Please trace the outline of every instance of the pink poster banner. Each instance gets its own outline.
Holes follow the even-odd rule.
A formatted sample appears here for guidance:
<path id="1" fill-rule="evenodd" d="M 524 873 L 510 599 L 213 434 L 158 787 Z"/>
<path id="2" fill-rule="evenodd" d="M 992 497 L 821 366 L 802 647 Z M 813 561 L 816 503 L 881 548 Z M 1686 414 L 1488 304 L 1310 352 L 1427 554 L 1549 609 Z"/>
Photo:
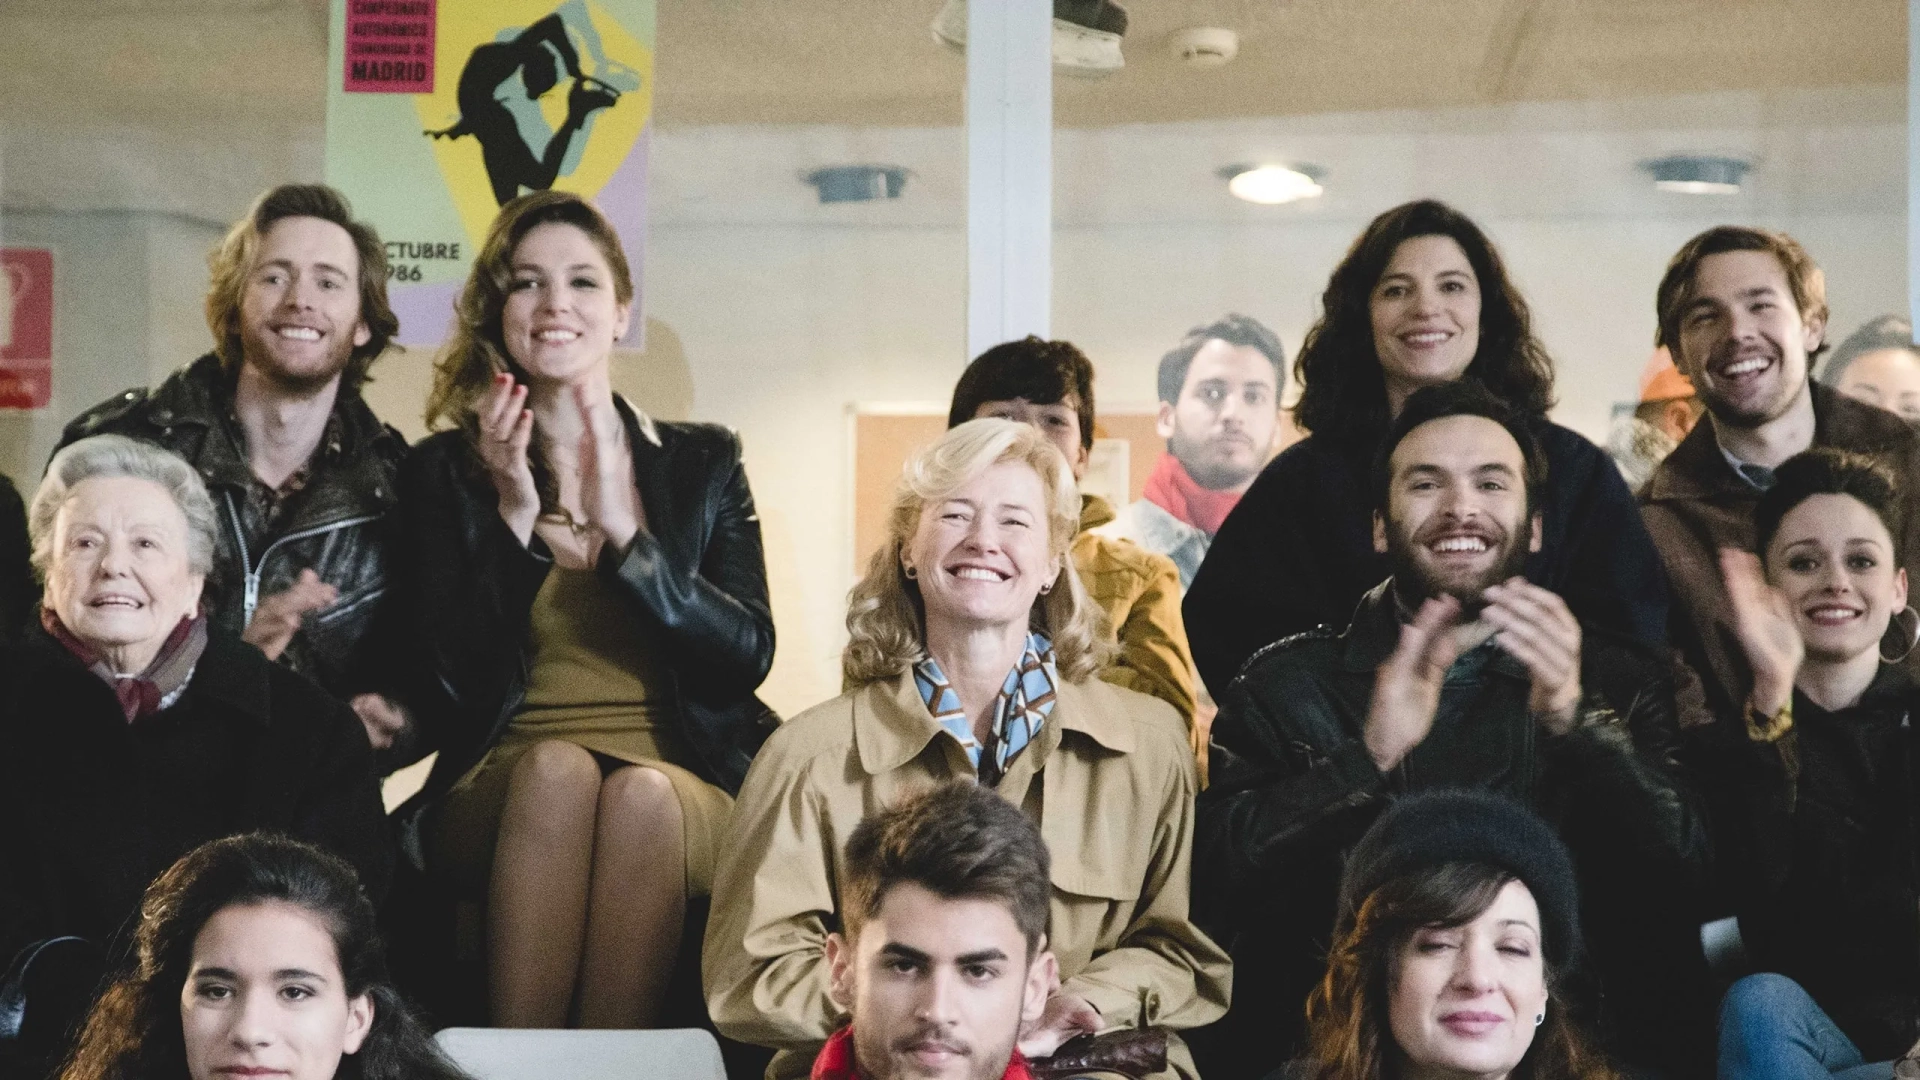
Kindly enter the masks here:
<path id="1" fill-rule="evenodd" d="M 430 93 L 434 92 L 436 17 L 436 0 L 348 0 L 345 30 L 343 90 L 353 93 Z"/>

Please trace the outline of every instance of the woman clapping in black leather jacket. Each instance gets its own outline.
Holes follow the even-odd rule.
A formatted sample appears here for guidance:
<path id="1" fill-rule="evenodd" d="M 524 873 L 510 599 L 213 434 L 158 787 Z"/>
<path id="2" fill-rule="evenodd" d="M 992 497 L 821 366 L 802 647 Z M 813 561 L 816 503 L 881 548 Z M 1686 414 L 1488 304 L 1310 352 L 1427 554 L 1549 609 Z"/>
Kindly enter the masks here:
<path id="1" fill-rule="evenodd" d="M 1913 646 L 1915 629 L 1906 576 L 1893 542 L 1896 480 L 1867 458 L 1815 449 L 1783 462 L 1754 512 L 1759 555 L 1729 551 L 1721 555 L 1741 647 L 1755 676 L 1744 718 L 1722 717 L 1709 761 L 1717 790 L 1716 848 L 1747 951 L 1763 973 L 1735 983 L 1722 1008 L 1719 1076 L 1737 1078 L 1832 1072 L 1901 1055 L 1920 1034 L 1920 874 L 1916 866 L 1920 800 L 1913 719 L 1920 714 L 1920 691 L 1900 661 Z"/>
<path id="2" fill-rule="evenodd" d="M 423 793 L 401 816 L 416 829 L 428 870 L 468 900 L 484 897 L 490 1011 L 495 1025 L 529 1027 L 652 1027 L 680 944 L 686 904 L 710 888 L 714 844 L 746 767 L 773 720 L 752 695 L 770 667 L 774 644 L 759 526 L 734 433 L 717 426 L 655 422 L 611 392 L 609 358 L 631 319 L 632 282 L 615 233 L 596 209 L 573 194 L 543 191 L 503 206 L 460 298 L 456 336 L 438 361 L 428 421 L 453 428 L 427 438 L 410 457 L 402 484 L 419 634 L 446 699 L 439 713 L 441 757 Z"/>

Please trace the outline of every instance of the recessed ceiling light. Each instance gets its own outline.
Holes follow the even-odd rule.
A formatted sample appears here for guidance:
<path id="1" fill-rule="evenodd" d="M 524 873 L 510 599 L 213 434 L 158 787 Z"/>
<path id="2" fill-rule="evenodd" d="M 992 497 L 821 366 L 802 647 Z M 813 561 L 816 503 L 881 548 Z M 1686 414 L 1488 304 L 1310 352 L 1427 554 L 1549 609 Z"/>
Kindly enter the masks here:
<path id="1" fill-rule="evenodd" d="M 1277 205 L 1320 196 L 1324 190 L 1319 181 L 1325 173 L 1316 167 L 1302 164 L 1231 165 L 1219 171 L 1219 175 L 1228 180 L 1229 192 L 1241 200 L 1267 205 Z"/>
<path id="2" fill-rule="evenodd" d="M 1713 156 L 1677 155 L 1640 163 L 1641 167 L 1653 177 L 1655 189 L 1676 193 L 1726 195 L 1739 194 L 1744 177 L 1751 167 L 1749 162 L 1732 158 Z"/>

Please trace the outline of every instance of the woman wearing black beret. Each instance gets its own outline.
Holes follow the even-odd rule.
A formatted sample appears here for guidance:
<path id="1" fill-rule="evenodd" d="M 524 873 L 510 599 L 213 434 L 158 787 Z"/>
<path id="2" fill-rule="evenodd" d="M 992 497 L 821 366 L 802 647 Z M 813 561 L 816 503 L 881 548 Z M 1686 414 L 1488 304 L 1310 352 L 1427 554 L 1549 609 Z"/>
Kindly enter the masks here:
<path id="1" fill-rule="evenodd" d="M 1287 1075 L 1315 1080 L 1378 1080 L 1435 1076 L 1473 1076 L 1497 1080 L 1611 1080 L 1617 1075 L 1587 1043 L 1558 995 L 1562 977 L 1577 963 L 1581 951 L 1577 891 L 1571 858 L 1550 827 L 1526 808 L 1505 798 L 1477 791 L 1443 790 L 1405 797 L 1382 815 L 1351 853 L 1341 884 L 1338 920 L 1325 977 L 1308 1000 L 1309 1055 Z"/>

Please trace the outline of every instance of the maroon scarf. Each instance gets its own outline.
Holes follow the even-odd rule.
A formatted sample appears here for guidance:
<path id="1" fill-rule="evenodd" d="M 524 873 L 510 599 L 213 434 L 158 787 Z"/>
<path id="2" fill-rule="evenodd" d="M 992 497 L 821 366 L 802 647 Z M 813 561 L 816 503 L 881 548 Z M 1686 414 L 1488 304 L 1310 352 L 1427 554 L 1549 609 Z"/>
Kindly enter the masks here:
<path id="1" fill-rule="evenodd" d="M 148 667 L 136 676 L 118 675 L 93 648 L 75 637 L 52 608 L 42 608 L 41 621 L 46 632 L 76 657 L 113 690 L 129 724 L 159 711 L 162 701 L 185 684 L 205 649 L 208 639 L 206 617 L 183 617 L 171 632 Z"/>
<path id="2" fill-rule="evenodd" d="M 1174 517 L 1201 530 L 1209 537 L 1216 534 L 1225 518 L 1237 504 L 1241 497 L 1240 493 L 1207 489 L 1194 480 L 1175 456 L 1168 452 L 1162 452 L 1144 486 L 1144 497 Z"/>
<path id="3" fill-rule="evenodd" d="M 815 1059 L 810 1074 L 810 1080 L 860 1080 L 855 1061 L 855 1054 L 851 1025 L 847 1025 L 833 1034 Z M 1033 1080 L 1025 1058 L 1015 1048 L 1001 1080 Z"/>

